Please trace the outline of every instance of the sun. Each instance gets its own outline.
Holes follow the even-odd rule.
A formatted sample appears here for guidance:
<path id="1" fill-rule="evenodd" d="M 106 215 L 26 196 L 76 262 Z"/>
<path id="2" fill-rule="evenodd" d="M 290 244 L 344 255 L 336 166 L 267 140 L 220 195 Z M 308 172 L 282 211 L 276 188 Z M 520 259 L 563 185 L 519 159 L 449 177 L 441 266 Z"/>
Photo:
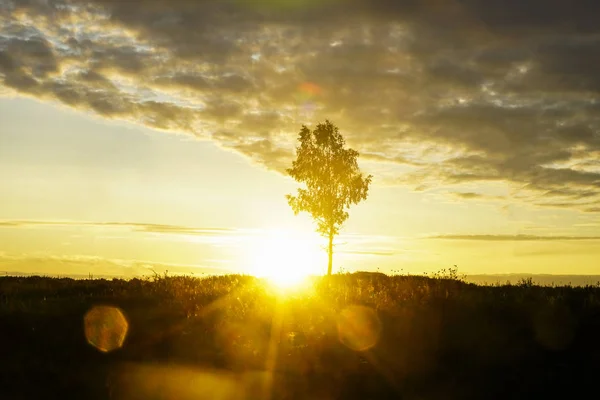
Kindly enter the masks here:
<path id="1" fill-rule="evenodd" d="M 310 275 L 322 274 L 324 254 L 315 238 L 284 232 L 273 232 L 264 237 L 262 237 L 255 242 L 251 251 L 251 260 L 250 273 L 258 277 L 266 278 L 272 283 L 279 287 L 288 289 L 299 285 Z"/>

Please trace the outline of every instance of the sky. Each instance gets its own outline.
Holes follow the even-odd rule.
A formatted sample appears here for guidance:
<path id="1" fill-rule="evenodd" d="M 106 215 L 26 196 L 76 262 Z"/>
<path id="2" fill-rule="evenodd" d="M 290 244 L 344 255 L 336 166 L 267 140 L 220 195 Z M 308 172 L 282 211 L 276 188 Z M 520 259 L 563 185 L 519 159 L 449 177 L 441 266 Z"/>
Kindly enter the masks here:
<path id="1" fill-rule="evenodd" d="M 360 168 L 374 178 L 366 201 L 350 209 L 350 216 L 336 241 L 334 271 L 365 270 L 416 274 L 456 266 L 464 273 L 600 274 L 600 25 L 600 3 L 594 1 L 518 0 L 348 0 L 164 1 L 0 0 L 0 271 L 33 273 L 129 276 L 159 272 L 204 274 L 225 272 L 260 273 L 272 268 L 320 273 L 326 268 L 325 239 L 318 237 L 308 214 L 294 215 L 284 196 L 299 187 L 285 172 L 293 160 L 299 129 L 329 119 L 339 127 L 349 146 L 360 152 Z"/>

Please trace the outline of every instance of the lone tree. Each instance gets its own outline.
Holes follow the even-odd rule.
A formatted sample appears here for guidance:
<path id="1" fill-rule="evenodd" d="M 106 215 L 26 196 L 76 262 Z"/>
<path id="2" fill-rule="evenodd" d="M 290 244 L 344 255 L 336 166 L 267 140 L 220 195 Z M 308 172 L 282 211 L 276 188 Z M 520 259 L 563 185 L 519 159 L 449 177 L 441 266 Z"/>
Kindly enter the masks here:
<path id="1" fill-rule="evenodd" d="M 287 195 L 288 202 L 296 215 L 302 211 L 309 212 L 318 225 L 317 231 L 329 239 L 328 252 L 328 275 L 332 274 L 333 244 L 333 237 L 338 234 L 341 226 L 349 216 L 346 210 L 352 204 L 356 204 L 365 199 L 373 176 L 365 176 L 361 173 L 357 163 L 359 153 L 352 149 L 344 148 L 345 142 L 337 127 L 328 120 L 320 124 L 312 131 L 303 125 L 298 138 L 300 143 L 297 149 L 297 158 L 287 172 L 297 181 L 305 184 L 307 188 L 299 188 L 297 196 Z"/>

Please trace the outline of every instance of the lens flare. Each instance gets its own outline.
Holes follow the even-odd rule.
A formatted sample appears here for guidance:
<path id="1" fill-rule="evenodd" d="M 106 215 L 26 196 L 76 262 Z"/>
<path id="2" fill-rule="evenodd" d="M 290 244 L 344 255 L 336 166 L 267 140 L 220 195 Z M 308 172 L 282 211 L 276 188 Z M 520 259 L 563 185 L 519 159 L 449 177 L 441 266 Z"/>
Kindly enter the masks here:
<path id="1" fill-rule="evenodd" d="M 108 306 L 94 306 L 84 315 L 84 331 L 88 343 L 100 351 L 106 353 L 122 347 L 128 331 L 128 324 L 127 320 L 122 312 L 119 308 Z"/>
<path id="2" fill-rule="evenodd" d="M 313 96 L 318 95 L 320 94 L 322 90 L 320 86 L 311 82 L 305 82 L 299 85 L 299 91 L 307 96 Z"/>
<path id="3" fill-rule="evenodd" d="M 314 100 L 320 95 L 322 94 L 322 88 L 316 84 L 311 82 L 305 82 L 300 84 L 295 95 L 295 99 L 299 106 L 304 116 L 309 117 L 313 114 L 316 109 L 316 104 Z"/>
<path id="4" fill-rule="evenodd" d="M 379 319 L 375 311 L 367 307 L 354 305 L 346 308 L 340 313 L 337 321 L 338 335 L 340 341 L 349 348 L 355 351 L 365 351 L 375 346 L 379 339 L 382 327 Z"/>

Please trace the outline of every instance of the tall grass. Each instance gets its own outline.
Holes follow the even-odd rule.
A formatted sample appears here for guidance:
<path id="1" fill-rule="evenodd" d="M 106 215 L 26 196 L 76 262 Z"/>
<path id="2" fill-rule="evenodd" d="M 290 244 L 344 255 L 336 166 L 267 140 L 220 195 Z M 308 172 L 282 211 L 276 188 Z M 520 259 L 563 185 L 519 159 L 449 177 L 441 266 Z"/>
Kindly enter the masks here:
<path id="1" fill-rule="evenodd" d="M 223 398 L 264 398 L 266 391 L 255 391 L 247 376 L 271 377 L 257 386 L 267 386 L 270 398 L 520 398 L 532 393 L 542 396 L 567 395 L 594 385 L 596 364 L 600 359 L 600 287 L 540 287 L 528 282 L 516 285 L 475 286 L 464 282 L 454 269 L 430 276 L 386 276 L 382 274 L 343 274 L 311 279 L 302 290 L 284 294 L 264 281 L 250 276 L 234 275 L 199 278 L 159 275 L 146 279 L 80 280 L 33 277 L 0 277 L 0 337 L 2 345 L 0 398 L 142 398 L 196 398 L 210 398 L 210 390 L 202 396 L 195 391 L 168 392 L 185 386 L 168 384 L 171 375 L 205 377 L 207 370 L 243 383 L 243 396 L 236 391 Z M 83 319 L 90 308 L 100 305 L 116 308 L 127 318 L 128 327 L 123 347 L 104 353 L 90 345 L 84 334 Z M 162 390 L 144 390 L 151 381 Z"/>

